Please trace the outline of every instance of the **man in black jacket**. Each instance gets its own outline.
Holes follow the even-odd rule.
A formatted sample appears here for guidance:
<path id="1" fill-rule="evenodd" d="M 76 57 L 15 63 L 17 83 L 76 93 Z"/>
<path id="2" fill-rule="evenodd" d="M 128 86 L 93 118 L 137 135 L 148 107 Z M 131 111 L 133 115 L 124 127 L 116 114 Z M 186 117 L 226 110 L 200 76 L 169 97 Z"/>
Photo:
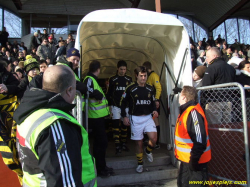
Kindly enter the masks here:
<path id="1" fill-rule="evenodd" d="M 38 47 L 41 43 L 39 39 L 38 38 L 38 34 L 36 31 L 33 36 L 31 38 L 30 49 L 34 48 L 38 48 Z"/>
<path id="2" fill-rule="evenodd" d="M 203 78 L 203 86 L 208 86 L 213 85 L 227 83 L 236 81 L 235 80 L 236 72 L 234 68 L 226 63 L 221 57 L 220 59 L 221 55 L 220 52 L 217 47 L 213 47 L 207 51 L 206 56 L 206 61 L 209 65 L 207 69 Z"/>
<path id="3" fill-rule="evenodd" d="M 88 137 L 87 133 L 80 124 L 74 120 L 70 112 L 76 105 L 71 104 L 75 96 L 76 89 L 76 85 L 73 71 L 68 66 L 53 66 L 46 70 L 43 77 L 43 89 L 32 89 L 29 91 L 25 92 L 22 102 L 14 114 L 14 118 L 18 125 L 17 130 L 17 137 L 18 149 L 23 168 L 25 172 L 23 183 L 32 183 L 26 186 L 36 186 L 33 181 L 37 181 L 48 186 L 54 187 L 61 186 L 77 186 L 81 187 L 85 186 L 86 182 L 95 178 L 94 166 L 92 160 L 88 147 Z M 36 127 L 35 129 L 32 125 L 30 129 L 27 129 L 31 136 L 21 132 L 26 132 L 24 128 L 28 125 L 33 123 Z M 39 118 L 31 117 L 35 111 L 38 116 L 43 115 Z M 57 117 L 59 119 L 52 120 L 51 116 Z M 44 116 L 42 111 L 47 111 L 50 110 Z M 44 128 L 44 123 L 48 124 L 46 128 Z M 29 142 L 34 141 L 34 144 Z M 84 151 L 81 150 L 85 147 Z M 25 139 L 25 143 L 22 141 Z"/>

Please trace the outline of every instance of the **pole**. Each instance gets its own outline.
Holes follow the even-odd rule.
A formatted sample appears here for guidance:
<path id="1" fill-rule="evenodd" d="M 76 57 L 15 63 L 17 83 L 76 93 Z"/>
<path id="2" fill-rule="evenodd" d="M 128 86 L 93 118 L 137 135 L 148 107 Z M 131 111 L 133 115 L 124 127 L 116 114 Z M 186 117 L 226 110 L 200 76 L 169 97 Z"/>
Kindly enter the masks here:
<path id="1" fill-rule="evenodd" d="M 161 0 L 155 0 L 156 12 L 157 12 L 161 13 Z"/>

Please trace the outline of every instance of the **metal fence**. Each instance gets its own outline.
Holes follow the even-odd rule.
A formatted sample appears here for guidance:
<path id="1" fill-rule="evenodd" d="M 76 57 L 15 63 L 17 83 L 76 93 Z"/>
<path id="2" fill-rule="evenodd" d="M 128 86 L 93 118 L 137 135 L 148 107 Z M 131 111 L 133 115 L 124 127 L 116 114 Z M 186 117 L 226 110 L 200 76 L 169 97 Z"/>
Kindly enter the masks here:
<path id="1" fill-rule="evenodd" d="M 250 182 L 249 157 L 248 130 L 248 124 L 250 128 L 250 98 L 245 99 L 245 90 L 239 83 L 229 83 L 228 84 L 224 84 L 204 87 L 198 88 L 198 100 L 205 112 L 208 122 L 209 137 L 211 145 L 212 155 L 212 159 L 209 163 L 209 174 L 213 179 L 231 181 L 234 183 L 236 181 L 246 181 Z M 245 186 L 250 186 L 250 184 L 242 184 Z"/>
<path id="2" fill-rule="evenodd" d="M 83 100 L 82 95 L 79 91 L 76 91 L 76 95 L 74 101 L 71 103 L 76 104 L 76 107 L 73 108 L 72 113 L 73 115 L 82 126 L 83 121 L 82 108 L 82 104 Z"/>
<path id="3" fill-rule="evenodd" d="M 74 101 L 71 103 L 76 104 L 76 108 L 75 106 L 72 110 L 73 117 L 74 116 L 77 120 L 85 129 L 88 133 L 88 104 L 89 92 L 87 92 L 85 98 L 83 98 L 82 94 L 78 91 L 76 91 L 76 95 Z M 84 106 L 83 105 L 84 102 Z M 84 107 L 84 109 L 82 108 Z"/>

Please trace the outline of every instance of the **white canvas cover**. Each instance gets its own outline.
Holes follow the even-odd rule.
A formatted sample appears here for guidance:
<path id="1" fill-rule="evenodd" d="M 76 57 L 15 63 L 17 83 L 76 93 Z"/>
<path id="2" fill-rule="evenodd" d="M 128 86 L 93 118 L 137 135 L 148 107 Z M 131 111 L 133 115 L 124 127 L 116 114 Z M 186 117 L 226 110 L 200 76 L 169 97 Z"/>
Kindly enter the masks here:
<path id="1" fill-rule="evenodd" d="M 128 74 L 134 77 L 133 72 L 137 65 L 141 65 L 146 61 L 152 62 L 152 68 L 159 76 L 164 62 L 165 62 L 176 79 L 177 79 L 186 49 L 188 53 L 184 59 L 184 67 L 180 77 L 178 86 L 187 85 L 192 85 L 192 80 L 191 59 L 189 49 L 189 36 L 183 25 L 179 20 L 172 16 L 160 13 L 137 9 L 112 9 L 110 10 L 100 10 L 92 12 L 85 16 L 81 21 L 78 27 L 75 47 L 81 51 L 81 55 L 82 75 L 85 76 L 88 71 L 88 67 L 91 60 L 99 60 L 102 66 L 101 71 L 100 78 L 107 78 L 116 73 L 116 67 L 118 60 L 125 60 L 128 65 Z M 169 143 L 169 129 L 174 127 L 178 114 L 178 95 L 175 95 L 173 101 L 169 99 L 174 87 L 174 83 L 164 65 L 161 77 L 162 91 L 161 100 L 167 110 L 167 100 L 170 108 L 170 120 L 167 119 L 162 108 L 160 117 L 161 131 L 161 142 Z"/>

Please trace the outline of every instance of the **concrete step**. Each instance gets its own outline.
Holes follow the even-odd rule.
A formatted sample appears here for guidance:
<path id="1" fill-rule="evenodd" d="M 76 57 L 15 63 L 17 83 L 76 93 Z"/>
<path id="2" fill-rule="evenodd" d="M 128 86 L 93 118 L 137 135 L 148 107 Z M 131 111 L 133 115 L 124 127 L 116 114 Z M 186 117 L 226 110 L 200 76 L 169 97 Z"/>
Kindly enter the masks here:
<path id="1" fill-rule="evenodd" d="M 170 179 L 174 179 L 176 178 L 178 173 L 177 168 L 173 167 L 172 165 L 152 166 L 148 166 L 144 165 L 144 172 L 139 174 L 135 171 L 135 167 L 130 169 L 125 169 L 115 170 L 115 175 L 108 178 L 102 178 L 98 177 L 98 186 L 104 186 L 108 187 L 118 185 L 122 185 L 134 183 L 140 183 L 149 181 L 165 180 Z"/>
<path id="2" fill-rule="evenodd" d="M 128 156 L 124 157 L 124 156 L 122 157 L 111 157 L 106 159 L 107 165 L 108 167 L 112 167 L 115 171 L 118 169 L 126 169 L 135 168 L 137 165 L 137 161 L 136 156 Z M 145 154 L 144 155 L 143 161 L 145 166 L 157 166 L 166 165 L 170 164 L 171 160 L 169 155 L 163 153 L 159 153 L 157 154 L 153 154 L 154 158 L 154 162 L 151 163 L 149 162 L 148 161 Z"/>

